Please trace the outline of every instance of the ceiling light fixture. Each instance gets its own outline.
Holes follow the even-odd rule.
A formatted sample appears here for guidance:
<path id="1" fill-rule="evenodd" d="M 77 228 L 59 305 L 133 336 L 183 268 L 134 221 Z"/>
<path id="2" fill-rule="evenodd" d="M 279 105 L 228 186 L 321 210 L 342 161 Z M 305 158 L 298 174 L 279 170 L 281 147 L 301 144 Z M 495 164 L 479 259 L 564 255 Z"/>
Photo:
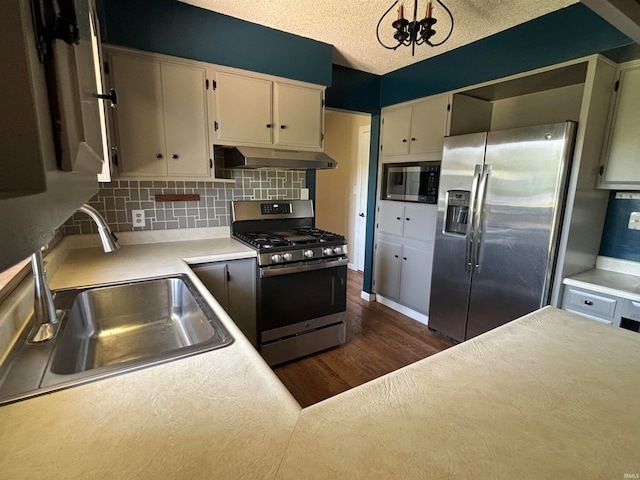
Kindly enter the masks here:
<path id="1" fill-rule="evenodd" d="M 433 11 L 432 0 L 428 0 L 426 8 L 426 16 L 421 20 L 417 21 L 417 6 L 418 0 L 414 0 L 413 22 L 404 18 L 404 6 L 405 0 L 397 0 L 389 7 L 379 20 L 376 30 L 377 38 L 380 44 L 387 49 L 395 50 L 401 46 L 412 46 L 412 57 L 415 52 L 415 45 L 427 44 L 432 47 L 441 45 L 448 40 L 452 33 L 454 22 L 453 17 L 449 9 L 439 0 L 435 0 L 440 4 L 450 17 L 451 23 L 450 29 L 444 40 L 435 43 L 430 40 L 437 32 L 432 28 L 437 21 L 433 16 Z M 380 37 L 380 25 L 384 19 L 395 6 L 398 5 L 398 19 L 392 22 L 392 26 L 396 31 L 393 36 L 397 43 L 395 46 L 389 46 L 384 44 Z"/>

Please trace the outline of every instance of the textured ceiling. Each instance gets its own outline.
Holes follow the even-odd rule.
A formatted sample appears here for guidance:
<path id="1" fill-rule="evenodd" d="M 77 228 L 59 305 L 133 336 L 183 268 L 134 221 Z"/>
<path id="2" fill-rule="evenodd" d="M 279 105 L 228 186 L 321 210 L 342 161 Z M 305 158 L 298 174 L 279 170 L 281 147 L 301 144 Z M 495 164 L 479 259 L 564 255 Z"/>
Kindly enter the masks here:
<path id="1" fill-rule="evenodd" d="M 452 36 L 444 45 L 432 48 L 426 45 L 416 47 L 415 56 L 411 56 L 411 47 L 401 47 L 395 51 L 385 49 L 377 43 L 376 26 L 381 15 L 393 4 L 394 0 L 179 0 L 186 3 L 251 22 L 334 45 L 333 61 L 338 64 L 377 74 L 384 74 L 478 40 L 535 18 L 578 2 L 574 0 L 442 0 L 453 13 L 455 26 Z M 432 42 L 439 42 L 450 24 L 444 10 L 434 1 L 434 17 L 439 20 L 435 27 L 437 33 Z M 393 43 L 391 23 L 397 16 L 397 7 L 394 7 L 381 25 L 381 38 L 389 44 Z M 413 16 L 413 1 L 406 0 L 405 17 Z M 419 18 L 424 16 L 426 0 L 418 0 Z"/>

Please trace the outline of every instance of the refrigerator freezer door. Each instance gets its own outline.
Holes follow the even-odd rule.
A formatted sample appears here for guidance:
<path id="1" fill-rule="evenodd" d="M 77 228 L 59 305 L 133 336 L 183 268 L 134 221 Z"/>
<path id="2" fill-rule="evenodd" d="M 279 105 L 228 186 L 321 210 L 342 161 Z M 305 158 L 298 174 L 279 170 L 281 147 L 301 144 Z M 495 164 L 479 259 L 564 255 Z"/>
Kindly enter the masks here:
<path id="1" fill-rule="evenodd" d="M 451 226 L 451 218 L 448 227 L 445 226 L 447 210 L 447 197 L 451 203 L 455 199 L 460 203 L 469 198 L 477 165 L 481 168 L 485 152 L 486 132 L 445 138 L 441 167 L 432 279 L 431 296 L 429 310 L 429 326 L 440 333 L 460 341 L 465 340 L 467 310 L 471 276 L 465 270 L 465 252 L 467 244 L 467 236 L 462 225 L 455 227 Z M 470 210 L 465 211 L 452 204 L 449 210 L 455 210 L 455 220 L 460 223 L 473 221 Z"/>
<path id="2" fill-rule="evenodd" d="M 472 278 L 467 325 L 466 339 L 471 338 L 537 309 L 547 303 L 550 284 L 550 274 L 555 258 L 558 231 L 561 218 L 575 124 L 569 122 L 560 124 L 488 133 L 485 161 L 485 198 L 482 206 L 480 241 L 476 262 L 478 266 Z"/>

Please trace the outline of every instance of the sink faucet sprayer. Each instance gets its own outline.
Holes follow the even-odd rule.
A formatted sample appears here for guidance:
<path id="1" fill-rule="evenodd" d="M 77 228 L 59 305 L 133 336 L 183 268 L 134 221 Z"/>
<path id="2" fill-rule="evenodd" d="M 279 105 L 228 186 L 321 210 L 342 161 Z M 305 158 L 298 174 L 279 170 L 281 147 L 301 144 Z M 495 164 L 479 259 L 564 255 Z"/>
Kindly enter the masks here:
<path id="1" fill-rule="evenodd" d="M 32 267 L 34 280 L 34 326 L 29 338 L 29 342 L 41 342 L 53 338 L 57 331 L 60 312 L 56 310 L 53 301 L 53 295 L 49 287 L 42 254 L 42 249 L 40 249 L 31 256 Z M 111 252 L 119 248 L 117 237 L 112 232 L 105 221 L 96 209 L 85 203 L 78 211 L 86 213 L 94 220 L 98 227 L 98 233 L 101 239 L 103 248 L 105 252 Z"/>

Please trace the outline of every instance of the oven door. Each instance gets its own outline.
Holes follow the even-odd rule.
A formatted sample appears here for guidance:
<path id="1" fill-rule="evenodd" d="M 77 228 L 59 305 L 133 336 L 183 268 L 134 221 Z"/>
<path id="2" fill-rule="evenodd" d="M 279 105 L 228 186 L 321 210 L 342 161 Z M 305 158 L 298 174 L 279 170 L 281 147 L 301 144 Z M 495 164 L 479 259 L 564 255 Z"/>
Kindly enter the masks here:
<path id="1" fill-rule="evenodd" d="M 294 265 L 273 268 L 261 268 L 258 284 L 258 295 L 257 306 L 260 332 L 271 331 L 273 333 L 294 331 L 287 328 L 302 322 L 308 323 L 311 329 L 319 327 L 313 320 L 322 318 L 331 319 L 333 315 L 346 311 L 346 288 L 348 259 L 344 258 L 322 263 Z M 275 335 L 263 335 L 262 341 L 272 340 Z M 304 323 L 299 327 L 304 330 Z"/>

